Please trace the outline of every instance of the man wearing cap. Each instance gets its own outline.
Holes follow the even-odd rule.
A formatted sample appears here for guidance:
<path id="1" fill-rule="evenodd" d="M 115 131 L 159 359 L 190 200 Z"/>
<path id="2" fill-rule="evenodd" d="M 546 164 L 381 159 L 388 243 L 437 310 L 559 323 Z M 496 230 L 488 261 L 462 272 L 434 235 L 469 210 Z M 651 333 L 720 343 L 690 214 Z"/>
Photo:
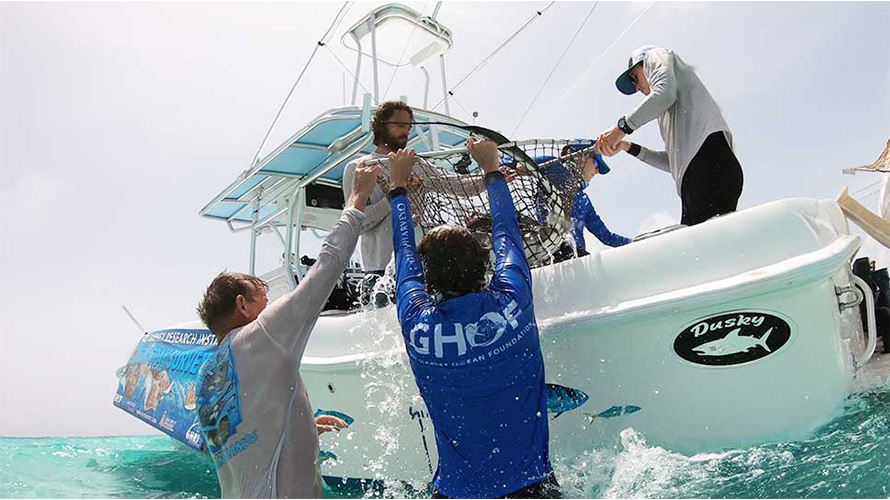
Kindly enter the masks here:
<path id="1" fill-rule="evenodd" d="M 735 211 L 743 187 L 743 175 L 741 167 L 733 151 L 731 132 L 717 105 L 692 68 L 670 49 L 644 45 L 632 52 L 628 68 L 616 81 L 617 89 L 628 96 L 641 91 L 647 97 L 633 111 L 620 118 L 615 126 L 601 134 L 595 148 L 597 152 L 612 156 L 623 150 L 650 165 L 672 174 L 682 201 L 681 224 L 695 225 L 715 216 Z M 658 120 L 659 128 L 667 148 L 663 151 L 654 151 L 623 139 L 640 127 L 654 119 Z"/>
<path id="2" fill-rule="evenodd" d="M 596 212 L 590 199 L 584 191 L 595 175 L 609 173 L 610 169 L 600 154 L 590 148 L 597 143 L 595 142 L 567 144 L 562 150 L 560 159 L 549 156 L 540 156 L 533 158 L 536 164 L 543 165 L 540 170 L 559 190 L 565 192 L 577 189 L 574 199 L 572 211 L 572 233 L 575 244 L 573 249 L 571 244 L 564 242 L 553 254 L 554 262 L 560 262 L 573 258 L 577 252 L 578 257 L 589 255 L 584 237 L 585 228 L 602 243 L 611 247 L 617 247 L 630 243 L 631 239 L 610 231 Z M 562 163 L 570 154 L 579 167 L 580 179 Z M 519 174 L 529 173 L 524 167 L 513 160 L 503 166 L 516 169 Z M 539 207 L 539 217 L 541 213 L 544 208 Z M 578 186 L 571 186 L 576 181 Z"/>

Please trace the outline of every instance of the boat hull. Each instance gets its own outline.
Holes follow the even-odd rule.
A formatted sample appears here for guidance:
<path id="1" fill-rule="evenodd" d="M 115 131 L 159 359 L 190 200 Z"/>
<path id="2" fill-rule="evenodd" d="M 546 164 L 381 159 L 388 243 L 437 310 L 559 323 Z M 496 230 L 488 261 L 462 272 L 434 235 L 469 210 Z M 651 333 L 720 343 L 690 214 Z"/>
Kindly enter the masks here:
<path id="1" fill-rule="evenodd" d="M 649 443 L 687 454 L 805 436 L 833 417 L 852 390 L 857 358 L 862 356 L 862 328 L 857 307 L 840 308 L 837 288 L 851 285 L 850 261 L 860 247 L 858 237 L 849 236 L 837 206 L 827 201 L 783 200 L 646 240 L 533 271 L 535 304 L 549 387 L 553 401 L 550 422 L 552 459 L 573 459 L 600 447 L 619 445 L 622 430 L 632 428 Z M 318 408 L 343 412 L 356 419 L 352 426 L 337 436 L 322 436 L 321 448 L 337 455 L 321 467 L 326 476 L 375 479 L 397 478 L 419 487 L 428 482 L 437 462 L 433 429 L 413 379 L 392 307 L 357 314 L 320 318 L 304 357 L 302 372 L 311 399 Z"/>

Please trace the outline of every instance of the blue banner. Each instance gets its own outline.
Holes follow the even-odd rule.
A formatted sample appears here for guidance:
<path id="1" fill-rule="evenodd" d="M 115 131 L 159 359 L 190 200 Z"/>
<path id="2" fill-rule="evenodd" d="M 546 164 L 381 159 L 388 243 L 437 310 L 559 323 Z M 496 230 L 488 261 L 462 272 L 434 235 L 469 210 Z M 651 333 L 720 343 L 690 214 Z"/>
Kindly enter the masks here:
<path id="1" fill-rule="evenodd" d="M 199 450 L 203 450 L 205 445 L 196 409 L 199 367 L 218 350 L 216 337 L 207 329 L 165 329 L 146 334 L 138 345 L 120 377 L 118 390 L 114 398 L 114 405 L 135 416 L 184 443 Z"/>

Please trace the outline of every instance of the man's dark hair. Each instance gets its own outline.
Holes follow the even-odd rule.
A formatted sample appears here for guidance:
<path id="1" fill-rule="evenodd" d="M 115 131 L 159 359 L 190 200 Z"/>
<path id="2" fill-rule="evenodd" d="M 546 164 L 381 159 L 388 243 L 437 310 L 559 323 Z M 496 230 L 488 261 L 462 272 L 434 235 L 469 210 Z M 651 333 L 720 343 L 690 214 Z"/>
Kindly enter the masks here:
<path id="1" fill-rule="evenodd" d="M 397 111 L 405 111 L 409 113 L 413 122 L 413 111 L 406 103 L 399 101 L 387 101 L 379 106 L 372 120 L 373 141 L 374 145 L 379 146 L 384 143 L 386 136 L 386 127 L 387 123 Z"/>
<path id="2" fill-rule="evenodd" d="M 224 271 L 215 277 L 206 290 L 202 300 L 197 309 L 198 314 L 207 327 L 215 334 L 221 334 L 226 332 L 218 332 L 235 309 L 237 296 L 242 295 L 252 299 L 260 289 L 268 290 L 268 285 L 258 277 L 241 273 Z"/>
<path id="3" fill-rule="evenodd" d="M 475 237 L 463 227 L 452 225 L 443 225 L 435 228 L 423 237 L 418 247 L 418 252 L 424 267 L 427 289 L 430 294 L 442 293 L 448 296 L 457 296 L 479 291 L 485 286 L 485 274 L 489 261 L 489 253 Z"/>

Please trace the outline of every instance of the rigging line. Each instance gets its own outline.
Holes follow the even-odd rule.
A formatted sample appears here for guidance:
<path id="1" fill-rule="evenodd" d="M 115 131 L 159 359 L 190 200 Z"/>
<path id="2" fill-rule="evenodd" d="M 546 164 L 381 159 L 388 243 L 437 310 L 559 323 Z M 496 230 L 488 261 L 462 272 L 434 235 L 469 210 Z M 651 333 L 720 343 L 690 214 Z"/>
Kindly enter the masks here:
<path id="1" fill-rule="evenodd" d="M 338 21 L 344 14 L 350 2 L 346 1 L 340 9 L 326 32 L 316 44 L 308 60 L 285 98 L 270 127 L 263 139 L 250 166 L 252 167 L 256 166 L 259 160 L 261 154 L 271 134 L 278 123 L 288 103 L 302 78 L 308 69 L 317 52 L 320 47 L 326 46 L 329 36 L 333 32 L 335 25 L 339 25 Z"/>
<path id="2" fill-rule="evenodd" d="M 883 180 L 879 180 L 870 184 L 851 193 L 850 194 L 851 196 L 863 191 L 864 191 L 875 186 L 880 183 L 884 181 Z"/>
<path id="3" fill-rule="evenodd" d="M 451 96 L 452 100 L 458 105 L 458 107 L 466 113 L 468 117 L 472 118 L 472 113 L 467 110 L 454 96 Z"/>
<path id="4" fill-rule="evenodd" d="M 328 51 L 340 65 L 358 84 L 364 91 L 364 92 L 369 94 L 371 93 L 360 81 L 356 76 L 327 45 L 325 47 Z"/>
<path id="5" fill-rule="evenodd" d="M 340 25 L 346 16 L 354 5 L 354 2 L 347 0 L 348 6 L 344 12 L 340 16 L 338 21 L 336 21 L 336 25 L 333 28 L 329 29 L 329 33 L 336 32 L 339 28 Z"/>
<path id="6" fill-rule="evenodd" d="M 397 64 L 400 64 L 413 38 L 415 32 L 419 24 L 414 23 L 411 32 L 405 45 L 397 61 Z M 393 72 L 390 80 L 382 96 L 382 101 L 385 101 L 389 90 L 400 67 L 401 66 L 396 66 Z M 420 12 L 422 14 L 425 10 L 428 3 L 429 2 L 425 2 Z"/>
<path id="7" fill-rule="evenodd" d="M 599 2 L 596 1 L 578 28 L 563 52 L 545 80 L 529 104 L 510 136 L 510 137 L 514 137 L 525 119 L 548 83 L 561 63 L 576 39 L 596 8 Z"/>
<path id="8" fill-rule="evenodd" d="M 499 52 L 503 48 L 532 23 L 543 15 L 555 2 L 551 1 L 542 9 L 538 11 L 516 31 L 511 35 L 466 75 L 448 92 L 448 96 L 453 96 L 453 92 L 457 91 L 463 84 L 473 76 Z M 444 96 L 430 111 L 434 111 L 445 102 Z"/>
<path id="9" fill-rule="evenodd" d="M 878 191 L 874 191 L 859 197 L 855 198 L 856 199 L 861 202 L 873 196 L 878 194 Z"/>
<path id="10" fill-rule="evenodd" d="M 578 79 L 576 79 L 560 99 L 559 102 L 562 103 L 569 94 L 573 91 L 575 87 L 598 63 L 622 38 L 649 10 L 657 1 L 653 0 L 625 29 L 597 58 Z"/>

